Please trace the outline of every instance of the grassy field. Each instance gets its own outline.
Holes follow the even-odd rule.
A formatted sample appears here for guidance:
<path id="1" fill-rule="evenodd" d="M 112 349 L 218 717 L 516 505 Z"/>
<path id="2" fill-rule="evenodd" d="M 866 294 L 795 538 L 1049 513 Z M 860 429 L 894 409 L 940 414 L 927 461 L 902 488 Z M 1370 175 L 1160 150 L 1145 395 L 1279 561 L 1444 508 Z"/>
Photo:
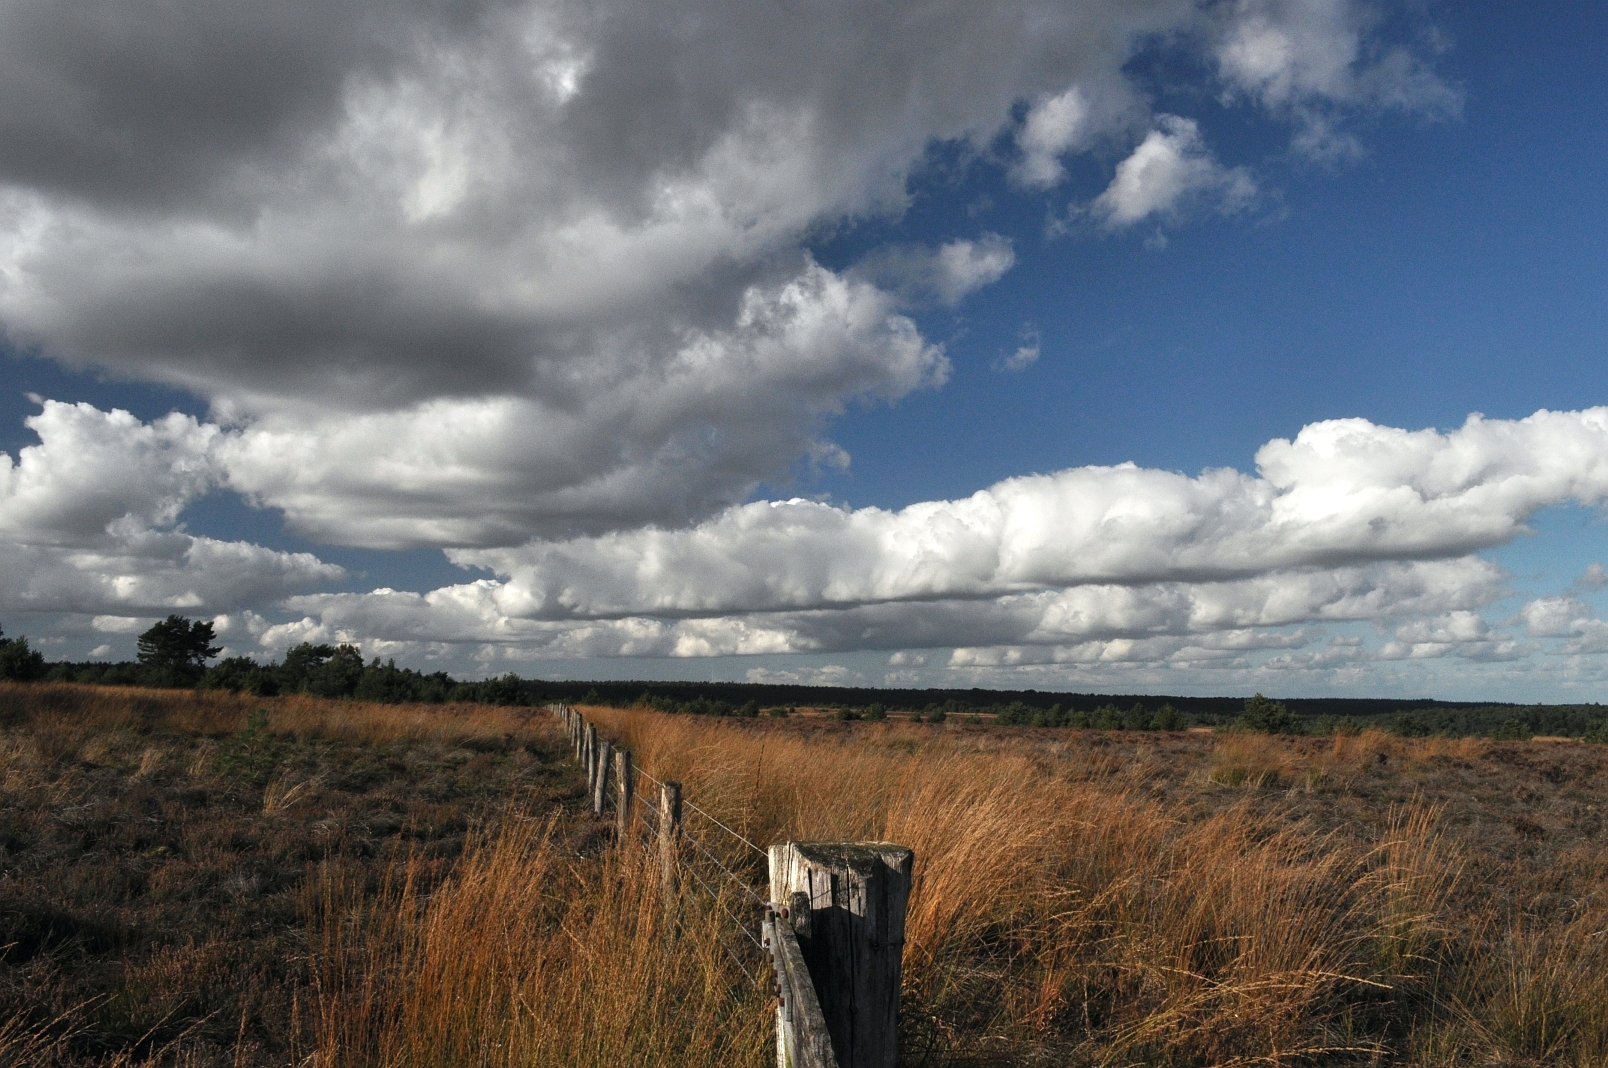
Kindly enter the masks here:
<path id="1" fill-rule="evenodd" d="M 907 934 L 904 1045 L 908 1064 L 1608 1064 L 1608 747 L 1580 743 L 1407 740 L 1372 734 L 1323 740 L 1189 732 L 1133 734 L 925 724 L 711 719 L 587 708 L 655 777 L 681 780 L 691 801 L 751 840 L 881 838 L 912 846 L 918 859 Z M 687 880 L 667 908 L 648 852 L 611 848 L 610 829 L 582 811 L 580 778 L 549 718 L 531 709 L 403 706 L 33 684 L 0 687 L 0 1064 L 47 1065 L 764 1065 L 771 1003 L 725 950 L 740 900 L 712 900 Z M 758 883 L 759 859 L 689 813 L 688 831 Z"/>

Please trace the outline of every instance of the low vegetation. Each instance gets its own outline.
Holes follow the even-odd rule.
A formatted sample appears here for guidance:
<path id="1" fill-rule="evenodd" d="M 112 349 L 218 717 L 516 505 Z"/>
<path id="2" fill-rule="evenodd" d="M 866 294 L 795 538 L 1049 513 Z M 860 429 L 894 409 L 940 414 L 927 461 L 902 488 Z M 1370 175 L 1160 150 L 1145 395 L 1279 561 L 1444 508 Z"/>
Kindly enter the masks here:
<path id="1" fill-rule="evenodd" d="M 1248 701 L 1227 697 L 1117 698 L 1105 695 L 929 689 L 912 690 L 733 683 L 554 682 L 506 675 L 478 681 L 459 681 L 443 671 L 425 673 L 374 658 L 366 664 L 357 646 L 302 643 L 288 650 L 282 660 L 265 663 L 238 654 L 208 665 L 219 653 L 212 623 L 170 614 L 139 636 L 137 661 L 49 662 L 23 638 L 0 638 L 0 680 L 72 682 L 94 685 L 194 688 L 260 696 L 304 694 L 377 703 L 539 705 L 554 702 L 608 705 L 718 718 L 784 718 L 801 710 L 843 721 L 904 719 L 941 724 L 947 720 L 1079 730 L 1170 731 L 1195 726 L 1313 735 L 1354 734 L 1371 727 L 1407 737 L 1483 737 L 1518 740 L 1539 735 L 1608 741 L 1608 709 L 1599 704 L 1525 705 L 1415 700 L 1312 698 L 1271 701 L 1258 694 Z"/>
<path id="2" fill-rule="evenodd" d="M 762 861 L 702 820 L 714 818 L 747 839 L 889 839 L 918 855 L 905 952 L 904 1049 L 913 1064 L 1608 1064 L 1608 841 L 1603 832 L 1608 750 L 1594 743 L 1397 737 L 1373 730 L 1322 738 L 1247 732 L 1080 730 L 798 717 L 711 718 L 597 707 L 587 714 L 632 749 L 648 775 L 684 782 L 692 832 L 757 885 Z M 763 1065 L 771 1020 L 769 995 L 727 950 L 744 903 L 717 883 L 718 900 L 688 879 L 667 903 L 650 852 L 585 814 L 577 772 L 548 716 L 522 707 L 380 705 L 349 700 L 0 683 L 0 1063 L 51 1065 Z"/>

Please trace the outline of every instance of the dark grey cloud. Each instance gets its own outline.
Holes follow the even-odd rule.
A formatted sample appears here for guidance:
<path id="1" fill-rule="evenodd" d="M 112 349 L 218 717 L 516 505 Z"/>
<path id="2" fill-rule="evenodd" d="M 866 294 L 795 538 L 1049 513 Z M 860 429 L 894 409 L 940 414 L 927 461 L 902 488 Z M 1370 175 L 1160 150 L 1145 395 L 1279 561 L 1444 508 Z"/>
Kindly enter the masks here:
<path id="1" fill-rule="evenodd" d="M 352 77 L 384 77 L 409 64 L 433 37 L 477 32 L 492 5 L 481 3 L 327 3 L 305 0 L 257 4 L 203 0 L 55 3 L 44 0 L 21 0 L 0 5 L 0 180 L 75 195 L 107 206 L 189 211 L 197 197 L 216 210 L 244 209 L 251 188 L 303 151 L 308 138 L 338 119 L 343 87 Z"/>
<path id="2" fill-rule="evenodd" d="M 889 400 L 944 381 L 944 353 L 923 341 L 887 286 L 953 303 L 1010 267 L 1009 245 L 988 235 L 958 234 L 934 253 L 897 250 L 842 278 L 808 261 L 802 244 L 818 227 L 902 206 L 907 179 L 935 142 L 1022 136 L 1036 185 L 1054 185 L 1059 156 L 1086 144 L 1064 121 L 1018 130 L 1022 102 L 1111 100 L 1108 138 L 1144 132 L 1144 104 L 1122 73 L 1137 49 L 1167 46 L 1219 57 L 1220 79 L 1269 109 L 1385 100 L 1382 90 L 1362 93 L 1367 51 L 1312 73 L 1327 27 L 1357 45 L 1356 0 L 1216 5 L 1206 12 L 1190 0 L 948 0 L 938 3 L 512 0 L 446 4 L 157 2 L 72 4 L 0 1 L 0 329 L 16 346 L 186 387 L 211 400 L 218 421 L 241 429 L 229 483 L 318 538 L 364 545 L 478 545 L 695 519 L 739 499 L 813 449 L 833 415 L 854 399 Z M 1287 52 L 1308 65 L 1281 71 L 1279 39 L 1319 43 Z M 1416 87 L 1433 75 L 1406 65 Z"/>

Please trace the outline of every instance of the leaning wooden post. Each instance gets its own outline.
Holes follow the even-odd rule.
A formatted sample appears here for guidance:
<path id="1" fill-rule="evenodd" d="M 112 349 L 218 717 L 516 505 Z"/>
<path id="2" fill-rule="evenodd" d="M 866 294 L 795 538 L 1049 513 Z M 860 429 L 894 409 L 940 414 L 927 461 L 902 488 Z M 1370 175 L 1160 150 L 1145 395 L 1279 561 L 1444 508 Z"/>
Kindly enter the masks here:
<path id="1" fill-rule="evenodd" d="M 593 814 L 599 817 L 603 816 L 606 808 L 608 775 L 612 744 L 606 740 L 598 740 L 595 758 L 595 780 L 593 784 Z"/>
<path id="2" fill-rule="evenodd" d="M 839 1068 L 896 1068 L 898 1061 L 898 1009 L 907 900 L 911 885 L 913 851 L 889 843 L 788 843 L 771 845 L 769 852 L 772 907 L 786 909 L 820 1004 Z"/>
<path id="3" fill-rule="evenodd" d="M 584 729 L 583 740 L 583 762 L 588 772 L 588 791 L 595 789 L 596 757 L 598 738 L 596 727 L 587 722 Z"/>
<path id="4" fill-rule="evenodd" d="M 636 776 L 631 751 L 623 748 L 615 752 L 615 775 L 617 790 L 616 833 L 616 844 L 623 847 L 629 842 L 633 823 Z"/>
<path id="5" fill-rule="evenodd" d="M 676 889 L 676 852 L 682 817 L 681 784 L 677 782 L 665 782 L 661 786 L 658 815 L 658 841 L 660 857 L 662 887 L 667 903 L 672 900 Z"/>

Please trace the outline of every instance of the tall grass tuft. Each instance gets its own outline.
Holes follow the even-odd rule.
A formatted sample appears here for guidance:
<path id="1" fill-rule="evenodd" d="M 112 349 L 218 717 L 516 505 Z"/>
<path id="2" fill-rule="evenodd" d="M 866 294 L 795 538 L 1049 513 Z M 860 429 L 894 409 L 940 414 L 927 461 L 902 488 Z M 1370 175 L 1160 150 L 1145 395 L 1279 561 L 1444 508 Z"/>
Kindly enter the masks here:
<path id="1" fill-rule="evenodd" d="M 329 1068 L 368 1066 L 571 1066 L 759 1064 L 772 1020 L 756 977 L 741 973 L 723 945 L 714 910 L 722 906 L 686 891 L 668 904 L 661 893 L 656 866 L 637 851 L 612 852 L 595 860 L 566 855 L 554 836 L 554 821 L 516 818 L 472 842 L 449 881 L 428 895 L 422 892 L 417 861 L 398 856 L 378 892 L 352 884 L 340 866 L 329 867 L 310 887 L 318 999 L 319 1047 L 314 1063 Z"/>
<path id="2" fill-rule="evenodd" d="M 1440 809 L 1421 803 L 1397 807 L 1375 837 L 1320 832 L 1262 803 L 1260 791 L 1203 814 L 1142 794 L 1098 746 L 1048 751 L 894 724 L 812 734 L 642 712 L 595 709 L 590 713 L 657 777 L 678 780 L 712 815 L 760 843 L 788 839 L 887 839 L 914 848 L 917 859 L 906 934 L 905 1045 L 913 1064 L 928 1050 L 968 1063 L 1012 1063 L 1046 1057 L 1091 1064 L 1357 1063 L 1428 1057 L 1431 1037 L 1454 1030 L 1461 1056 L 1516 1058 L 1550 1063 L 1603 1063 L 1608 971 L 1600 911 L 1563 933 L 1504 928 L 1487 900 L 1461 892 L 1460 862 L 1439 833 Z M 1405 765 L 1477 755 L 1477 747 L 1406 743 L 1371 734 L 1335 741 L 1333 753 L 1297 741 L 1236 737 L 1220 745 L 1208 776 L 1237 785 L 1297 783 L 1311 767 L 1355 774 L 1406 754 Z"/>

